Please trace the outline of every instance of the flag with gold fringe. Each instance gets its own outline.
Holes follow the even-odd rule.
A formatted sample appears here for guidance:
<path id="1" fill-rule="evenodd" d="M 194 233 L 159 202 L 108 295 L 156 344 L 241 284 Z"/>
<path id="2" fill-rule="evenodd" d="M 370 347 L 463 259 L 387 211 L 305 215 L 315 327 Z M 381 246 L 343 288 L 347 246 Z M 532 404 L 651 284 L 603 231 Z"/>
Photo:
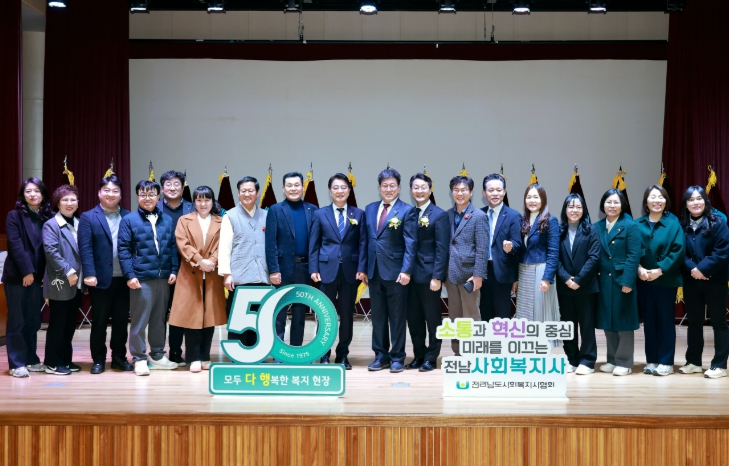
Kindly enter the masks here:
<path id="1" fill-rule="evenodd" d="M 67 155 L 64 159 L 64 169 L 63 174 L 66 175 L 67 179 L 67 184 L 74 186 L 75 180 L 74 174 L 68 169 L 67 162 L 67 157 L 68 159 Z"/>
<path id="2" fill-rule="evenodd" d="M 107 178 L 115 174 L 114 170 L 113 172 L 114 166 L 113 156 L 110 163 L 110 166 L 105 173 L 103 177 L 103 178 Z"/>
<path id="3" fill-rule="evenodd" d="M 223 209 L 228 210 L 235 208 L 235 198 L 234 198 L 226 165 L 218 180 L 219 184 L 218 203 Z"/>
<path id="4" fill-rule="evenodd" d="M 503 202 L 507 207 L 509 206 L 508 193 L 507 191 L 504 196 L 504 198 Z M 506 182 L 507 178 L 504 176 L 503 169 L 503 162 L 501 165 L 500 174 L 504 179 Z"/>
<path id="5" fill-rule="evenodd" d="M 575 164 L 573 173 L 570 179 L 568 186 L 568 190 L 570 194 L 579 194 L 585 201 L 583 207 L 583 217 L 589 220 L 589 213 L 583 190 L 581 184 L 577 165 Z"/>
<path id="6" fill-rule="evenodd" d="M 681 209 L 680 208 L 679 203 L 675 202 L 671 185 L 670 184 L 670 180 L 665 171 L 663 163 L 661 163 L 661 173 L 659 178 L 658 185 L 663 187 L 667 192 L 669 196 L 671 203 L 671 208 L 670 210 L 673 214 L 678 215 Z"/>
<path id="7" fill-rule="evenodd" d="M 277 203 L 277 202 L 274 190 L 272 186 L 272 167 L 273 166 L 269 165 L 268 173 L 266 179 L 263 190 L 262 194 L 259 201 L 259 207 L 266 209 L 273 205 Z"/>
<path id="8" fill-rule="evenodd" d="M 152 163 L 150 160 L 149 167 L 149 174 L 148 181 L 156 181 L 153 167 Z"/>
<path id="9" fill-rule="evenodd" d="M 718 184 L 718 179 L 715 171 L 713 167 L 709 164 L 708 169 L 710 173 L 707 183 L 706 192 L 712 205 L 713 209 L 721 213 L 725 220 L 726 220 L 727 209 L 720 191 Z"/>
<path id="10" fill-rule="evenodd" d="M 354 192 L 354 188 L 356 185 L 356 177 L 353 175 L 351 161 L 348 168 L 348 175 L 347 177 L 349 182 L 350 188 L 350 192 L 347 201 L 347 206 L 357 207 L 357 202 L 356 197 Z"/>
<path id="11" fill-rule="evenodd" d="M 185 201 L 192 202 L 192 197 L 191 192 L 187 178 L 186 169 L 184 173 L 185 180 L 183 189 L 182 198 Z"/>
<path id="12" fill-rule="evenodd" d="M 621 165 L 618 171 L 612 181 L 612 187 L 621 191 L 624 196 L 626 203 L 624 207 L 623 211 L 632 218 L 633 217 L 627 192 L 626 184 L 624 179 L 624 175 L 627 174 L 627 170 L 623 170 Z"/>
<path id="13" fill-rule="evenodd" d="M 434 185 L 431 178 L 431 192 L 429 197 L 429 201 L 434 205 L 436 205 L 436 202 L 434 196 L 434 189 L 433 185 Z M 430 176 L 427 172 L 424 165 L 423 170 L 423 174 L 428 177 L 430 178 Z"/>
<path id="14" fill-rule="evenodd" d="M 461 171 L 459 172 L 457 176 L 464 176 L 468 177 L 469 175 L 468 171 L 465 168 L 465 162 L 464 164 L 463 162 Z"/>
<path id="15" fill-rule="evenodd" d="M 529 187 L 530 186 L 534 184 L 538 184 L 538 178 L 535 171 L 535 167 L 532 163 L 531 174 L 529 183 Z"/>
<path id="16" fill-rule="evenodd" d="M 304 194 L 303 198 L 304 202 L 307 202 L 314 205 L 318 208 L 319 207 L 319 203 L 314 180 L 313 179 L 313 164 L 311 164 L 309 173 L 308 171 L 306 177 L 304 181 Z"/>

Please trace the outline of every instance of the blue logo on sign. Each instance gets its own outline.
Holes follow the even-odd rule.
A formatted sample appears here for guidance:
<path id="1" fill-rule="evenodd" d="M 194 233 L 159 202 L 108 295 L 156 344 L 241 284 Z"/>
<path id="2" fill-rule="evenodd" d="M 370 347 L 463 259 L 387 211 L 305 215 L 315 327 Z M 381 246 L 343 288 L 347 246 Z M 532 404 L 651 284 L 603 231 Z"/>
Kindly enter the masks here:
<path id="1" fill-rule="evenodd" d="M 456 382 L 456 385 L 457 389 L 464 390 L 469 388 L 469 382 Z"/>

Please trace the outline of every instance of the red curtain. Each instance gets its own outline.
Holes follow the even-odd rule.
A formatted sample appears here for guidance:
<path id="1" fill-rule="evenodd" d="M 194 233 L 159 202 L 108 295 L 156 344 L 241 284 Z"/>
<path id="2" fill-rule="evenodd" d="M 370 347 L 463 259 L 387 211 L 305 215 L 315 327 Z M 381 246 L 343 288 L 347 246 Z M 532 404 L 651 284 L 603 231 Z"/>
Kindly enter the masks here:
<path id="1" fill-rule="evenodd" d="M 0 171 L 3 181 L 0 185 L 0 233 L 5 234 L 5 219 L 8 211 L 12 209 L 16 200 L 22 174 L 22 94 L 21 90 L 22 78 L 22 56 L 21 49 L 22 37 L 21 14 L 21 0 L 3 0 L 0 4 L 0 160 Z"/>
<path id="2" fill-rule="evenodd" d="M 663 160 L 670 183 L 672 201 L 679 202 L 686 187 L 697 184 L 705 187 L 709 176 L 708 165 L 714 166 L 718 180 L 716 191 L 722 193 L 725 205 L 729 191 L 729 99 L 729 29 L 726 25 L 726 19 L 729 15 L 729 2 L 725 0 L 694 0 L 686 3 L 684 12 L 671 14 L 670 18 L 663 151 Z"/>
<path id="3" fill-rule="evenodd" d="M 64 183 L 63 158 L 68 155 L 68 167 L 74 174 L 76 184 L 80 192 L 80 210 L 88 210 L 98 203 L 98 185 L 113 158 L 115 172 L 125 184 L 122 203 L 128 209 L 130 186 L 129 132 L 129 13 L 127 0 L 75 0 L 65 9 L 47 8 L 44 98 L 44 181 L 50 190 Z"/>

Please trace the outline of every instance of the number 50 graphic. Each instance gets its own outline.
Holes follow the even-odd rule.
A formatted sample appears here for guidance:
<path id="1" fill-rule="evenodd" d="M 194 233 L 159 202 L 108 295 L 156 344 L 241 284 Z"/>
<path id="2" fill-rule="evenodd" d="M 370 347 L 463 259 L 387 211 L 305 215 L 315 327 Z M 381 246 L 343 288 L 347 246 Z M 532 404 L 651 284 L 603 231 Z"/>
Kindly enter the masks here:
<path id="1" fill-rule="evenodd" d="M 260 362 L 271 356 L 284 363 L 297 364 L 307 364 L 320 358 L 332 347 L 338 327 L 338 317 L 334 306 L 324 293 L 314 287 L 303 285 L 289 285 L 277 289 L 270 287 L 236 287 L 227 328 L 229 332 L 242 333 L 247 330 L 255 331 L 258 337 L 255 345 L 248 348 L 236 340 L 221 340 L 222 349 L 231 360 L 238 363 L 255 363 Z M 275 326 L 277 313 L 292 304 L 302 304 L 308 306 L 315 312 L 318 322 L 316 334 L 310 343 L 300 347 L 291 346 L 277 338 Z M 260 304 L 258 312 L 253 312 L 250 306 Z"/>

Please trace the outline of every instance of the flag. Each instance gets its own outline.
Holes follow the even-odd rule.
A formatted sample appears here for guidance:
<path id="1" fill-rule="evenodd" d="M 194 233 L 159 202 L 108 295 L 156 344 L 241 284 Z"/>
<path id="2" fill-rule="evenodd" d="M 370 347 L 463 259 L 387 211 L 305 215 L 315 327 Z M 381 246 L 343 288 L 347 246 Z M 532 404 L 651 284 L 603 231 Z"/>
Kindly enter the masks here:
<path id="1" fill-rule="evenodd" d="M 313 165 L 307 175 L 304 181 L 304 195 L 303 199 L 304 201 L 314 205 L 318 208 L 319 207 L 319 203 L 316 191 L 315 183 L 313 179 Z"/>
<path id="2" fill-rule="evenodd" d="M 105 173 L 103 177 L 103 178 L 107 178 L 115 174 L 113 170 L 114 167 L 113 156 L 111 160 L 110 166 Z"/>
<path id="3" fill-rule="evenodd" d="M 366 286 L 364 282 L 361 282 L 359 286 L 358 286 L 355 304 L 359 303 L 367 288 L 367 284 Z"/>
<path id="4" fill-rule="evenodd" d="M 276 197 L 272 185 L 272 169 L 270 164 L 266 180 L 264 185 L 263 192 L 260 198 L 259 203 L 259 207 L 263 208 L 267 210 L 271 206 L 277 203 Z"/>
<path id="5" fill-rule="evenodd" d="M 621 191 L 625 198 L 626 204 L 623 210 L 627 214 L 632 218 L 632 212 L 629 201 L 628 197 L 626 184 L 624 179 L 624 175 L 627 174 L 627 170 L 623 170 L 621 165 L 618 171 L 612 182 L 612 187 Z"/>
<path id="6" fill-rule="evenodd" d="M 233 195 L 232 188 L 230 182 L 229 176 L 227 172 L 227 165 L 219 177 L 219 191 L 217 200 L 220 207 L 226 210 L 230 210 L 235 208 L 235 199 Z"/>
<path id="7" fill-rule="evenodd" d="M 664 167 L 662 162 L 661 167 L 661 173 L 659 178 L 658 185 L 663 187 L 667 192 L 671 201 L 671 207 L 670 211 L 676 215 L 680 212 L 680 206 L 675 201 L 674 203 L 673 192 L 670 185 L 670 180 L 665 172 Z"/>
<path id="8" fill-rule="evenodd" d="M 184 173 L 185 180 L 183 189 L 182 198 L 185 201 L 192 202 L 192 199 L 191 192 L 187 179 L 186 169 Z"/>
<path id="9" fill-rule="evenodd" d="M 149 174 L 148 181 L 156 181 L 152 163 L 150 160 L 149 167 Z"/>
<path id="10" fill-rule="evenodd" d="M 458 174 L 458 176 L 464 176 L 468 177 L 469 175 L 468 171 L 465 168 L 465 164 L 466 163 L 462 164 L 462 169 Z"/>
<path id="11" fill-rule="evenodd" d="M 718 179 L 715 171 L 711 165 L 709 165 L 708 169 L 710 172 L 706 188 L 706 192 L 714 209 L 722 213 L 722 214 L 726 214 L 727 210 L 720 191 L 718 184 Z"/>
<path id="12" fill-rule="evenodd" d="M 509 206 L 508 193 L 507 191 L 504 196 L 504 198 L 503 202 L 507 207 Z M 504 179 L 504 180 L 508 179 L 504 176 L 503 171 L 503 164 L 501 164 L 501 167 L 500 174 Z M 505 188 L 505 184 L 504 182 L 504 186 Z"/>
<path id="13" fill-rule="evenodd" d="M 579 194 L 583 200 L 585 199 L 584 193 L 582 189 L 577 165 L 575 164 L 574 170 L 572 176 L 568 185 L 568 189 L 570 194 Z M 585 201 L 584 200 L 583 210 L 584 219 L 585 218 L 589 220 L 589 214 L 587 206 Z"/>
<path id="14" fill-rule="evenodd" d="M 535 172 L 535 167 L 533 163 L 532 165 L 531 174 L 530 178 L 529 185 L 538 184 L 538 180 L 537 176 Z"/>
<path id="15" fill-rule="evenodd" d="M 74 184 L 74 180 L 75 180 L 73 172 L 69 171 L 67 165 L 67 155 L 64 159 L 64 169 L 63 174 L 67 176 L 67 180 L 69 185 L 73 186 Z"/>
<path id="16" fill-rule="evenodd" d="M 436 205 L 436 202 L 434 196 L 434 190 L 432 180 L 431 178 L 431 193 L 429 199 L 430 202 L 434 205 Z M 424 167 L 423 174 L 426 176 L 430 177 L 425 168 L 425 165 Z"/>
<path id="17" fill-rule="evenodd" d="M 348 206 L 357 207 L 357 202 L 356 197 L 354 192 L 354 188 L 356 185 L 356 177 L 352 173 L 352 166 L 350 161 L 348 169 L 349 171 L 347 176 L 349 181 L 350 187 L 350 192 L 347 201 Z"/>

